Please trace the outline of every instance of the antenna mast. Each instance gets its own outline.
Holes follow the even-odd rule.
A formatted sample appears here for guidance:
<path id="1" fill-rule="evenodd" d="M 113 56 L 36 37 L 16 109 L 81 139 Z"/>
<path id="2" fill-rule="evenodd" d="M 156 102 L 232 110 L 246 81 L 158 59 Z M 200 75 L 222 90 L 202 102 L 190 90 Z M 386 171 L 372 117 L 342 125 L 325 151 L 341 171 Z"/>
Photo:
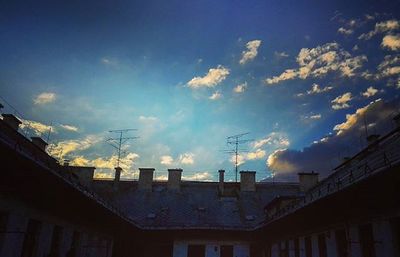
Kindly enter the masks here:
<path id="1" fill-rule="evenodd" d="M 227 144 L 232 145 L 234 145 L 234 149 L 227 150 L 223 151 L 227 153 L 234 154 L 235 156 L 235 182 L 239 181 L 238 180 L 238 165 L 239 167 L 238 159 L 239 153 L 243 152 L 247 152 L 247 150 L 240 149 L 238 145 L 246 143 L 254 140 L 250 139 L 240 139 L 244 136 L 249 134 L 249 132 L 246 133 L 244 133 L 231 136 L 227 137 Z"/>
<path id="2" fill-rule="evenodd" d="M 131 140 L 139 138 L 140 137 L 124 137 L 123 134 L 128 132 L 131 131 L 137 131 L 137 129 L 120 129 L 118 130 L 112 130 L 108 131 L 111 133 L 115 133 L 119 134 L 119 137 L 115 138 L 111 138 L 107 139 L 107 142 L 112 146 L 117 149 L 118 156 L 117 159 L 117 167 L 120 167 L 121 151 L 123 145 L 129 140 Z"/>

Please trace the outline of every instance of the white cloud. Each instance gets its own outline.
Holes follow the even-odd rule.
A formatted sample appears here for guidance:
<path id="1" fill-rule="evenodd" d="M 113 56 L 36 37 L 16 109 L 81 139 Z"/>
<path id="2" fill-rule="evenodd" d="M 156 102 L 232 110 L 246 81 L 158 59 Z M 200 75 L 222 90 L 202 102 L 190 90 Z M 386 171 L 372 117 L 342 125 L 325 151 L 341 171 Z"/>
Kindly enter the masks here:
<path id="1" fill-rule="evenodd" d="M 256 57 L 258 53 L 258 49 L 261 44 L 262 41 L 260 40 L 252 40 L 254 41 L 249 41 L 246 45 L 247 50 L 242 52 L 242 57 L 240 61 L 239 62 L 240 64 L 244 64 L 252 60 Z"/>
<path id="2" fill-rule="evenodd" d="M 190 165 L 194 164 L 194 154 L 192 153 L 184 153 L 179 156 L 179 162 L 182 164 Z"/>
<path id="3" fill-rule="evenodd" d="M 332 108 L 332 109 L 336 110 L 348 108 L 350 107 L 348 103 L 348 102 L 352 100 L 352 94 L 349 92 L 347 92 L 342 95 L 337 97 L 333 100 L 330 102 L 333 103 Z"/>
<path id="4" fill-rule="evenodd" d="M 79 129 L 75 126 L 64 124 L 60 124 L 59 126 L 64 129 L 70 131 L 77 132 L 78 130 Z"/>
<path id="5" fill-rule="evenodd" d="M 387 48 L 394 51 L 400 50 L 400 34 L 396 34 L 398 35 L 386 35 L 383 39 L 381 45 L 383 48 Z"/>
<path id="6" fill-rule="evenodd" d="M 327 92 L 333 89 L 333 87 L 329 86 L 327 86 L 323 88 L 321 88 L 318 84 L 314 83 L 312 86 L 311 90 L 307 91 L 307 94 L 310 95 L 314 94 L 318 94 L 322 93 Z"/>
<path id="7" fill-rule="evenodd" d="M 245 83 L 240 84 L 235 87 L 234 86 L 233 92 L 238 93 L 243 93 L 247 88 L 247 82 L 243 82 Z"/>
<path id="8" fill-rule="evenodd" d="M 222 98 L 222 94 L 218 91 L 214 92 L 209 98 L 211 100 L 217 100 Z"/>
<path id="9" fill-rule="evenodd" d="M 372 87 L 368 87 L 366 91 L 362 93 L 363 96 L 367 98 L 368 98 L 375 95 L 378 91 L 378 90 L 371 86 Z"/>
<path id="10" fill-rule="evenodd" d="M 274 76 L 265 80 L 266 84 L 275 84 L 283 81 L 297 78 L 304 79 L 311 77 L 318 78 L 324 76 L 330 72 L 339 72 L 340 75 L 344 77 L 350 77 L 354 76 L 356 70 L 362 67 L 363 62 L 367 61 L 367 57 L 363 55 L 352 57 L 350 53 L 339 47 L 339 43 L 327 43 L 327 44 L 313 48 L 302 48 L 297 57 L 297 62 L 299 66 L 297 69 L 287 69 L 278 76 Z"/>
<path id="11" fill-rule="evenodd" d="M 338 33 L 344 34 L 345 35 L 349 35 L 353 33 L 355 31 L 352 29 L 347 29 L 343 27 L 341 27 L 338 29 Z"/>
<path id="12" fill-rule="evenodd" d="M 172 157 L 173 156 L 165 155 L 163 156 L 161 156 L 160 159 L 160 163 L 164 165 L 172 165 L 174 161 Z"/>
<path id="13" fill-rule="evenodd" d="M 158 118 L 153 116 L 141 116 L 143 115 L 139 116 L 139 121 L 146 124 L 153 123 L 158 121 Z"/>
<path id="14" fill-rule="evenodd" d="M 289 57 L 289 53 L 288 55 L 287 53 L 283 51 L 284 52 L 279 52 L 275 51 L 274 53 L 275 57 L 279 59 Z"/>
<path id="15" fill-rule="evenodd" d="M 230 73 L 229 69 L 226 68 L 218 64 L 217 68 L 213 68 L 209 69 L 208 73 L 203 77 L 195 77 L 193 78 L 187 83 L 188 87 L 193 88 L 191 89 L 196 89 L 204 87 L 213 88 L 224 80 L 226 79 L 226 78 Z"/>
<path id="16" fill-rule="evenodd" d="M 41 105 L 50 103 L 55 101 L 56 99 L 56 94 L 51 92 L 43 92 L 38 95 L 33 99 L 34 103 L 34 104 Z"/>
<path id="17" fill-rule="evenodd" d="M 374 30 L 371 31 L 367 33 L 362 34 L 357 38 L 360 39 L 368 40 L 370 39 L 374 36 L 380 33 L 396 30 L 400 28 L 400 25 L 398 21 L 396 20 L 387 20 L 387 21 L 376 23 L 375 26 Z"/>
<path id="18" fill-rule="evenodd" d="M 309 116 L 309 118 L 314 120 L 321 119 L 322 115 L 320 114 L 315 114 L 317 115 L 313 115 Z"/>

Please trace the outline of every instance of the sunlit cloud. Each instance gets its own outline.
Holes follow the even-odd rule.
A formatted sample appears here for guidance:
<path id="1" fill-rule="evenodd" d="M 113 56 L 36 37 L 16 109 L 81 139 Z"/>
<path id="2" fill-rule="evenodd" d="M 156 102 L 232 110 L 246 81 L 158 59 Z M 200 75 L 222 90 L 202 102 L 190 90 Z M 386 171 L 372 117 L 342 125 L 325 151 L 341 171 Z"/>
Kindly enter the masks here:
<path id="1" fill-rule="evenodd" d="M 371 86 L 372 87 L 368 87 L 366 91 L 362 93 L 363 96 L 367 98 L 374 96 L 378 91 L 378 90 Z"/>
<path id="2" fill-rule="evenodd" d="M 349 92 L 346 93 L 344 93 L 344 94 L 337 97 L 333 100 L 330 102 L 334 105 L 332 105 L 332 109 L 336 110 L 348 108 L 351 106 L 347 103 L 352 100 L 352 94 Z"/>
<path id="3" fill-rule="evenodd" d="M 266 154 L 266 151 L 261 149 L 257 149 L 256 151 L 247 153 L 247 159 L 250 160 L 262 159 L 265 158 Z"/>
<path id="4" fill-rule="evenodd" d="M 222 94 L 218 91 L 214 92 L 209 98 L 211 100 L 217 100 L 222 98 Z"/>
<path id="5" fill-rule="evenodd" d="M 190 165 L 194 164 L 194 154 L 192 153 L 184 153 L 179 156 L 179 161 L 181 164 Z"/>
<path id="6" fill-rule="evenodd" d="M 166 155 L 164 155 L 160 157 L 160 162 L 163 166 L 164 165 L 168 166 L 173 164 L 174 160 L 172 157 L 173 156 Z"/>
<path id="7" fill-rule="evenodd" d="M 376 35 L 384 32 L 396 30 L 400 28 L 400 26 L 399 21 L 392 19 L 394 20 L 389 20 L 381 22 L 375 24 L 375 29 L 367 33 L 362 34 L 357 38 L 360 39 L 368 40 L 370 39 Z"/>
<path id="8" fill-rule="evenodd" d="M 210 172 L 195 172 L 194 174 L 190 175 L 182 175 L 182 180 L 191 181 L 212 181 L 212 176 Z"/>
<path id="9" fill-rule="evenodd" d="M 233 92 L 236 93 L 243 93 L 247 88 L 247 82 L 243 82 L 245 83 L 239 84 L 238 85 L 234 87 Z"/>
<path id="10" fill-rule="evenodd" d="M 229 69 L 226 68 L 218 64 L 217 68 L 211 68 L 205 76 L 201 77 L 195 77 L 193 78 L 187 83 L 188 87 L 193 88 L 191 89 L 196 89 L 204 87 L 209 88 L 213 88 L 224 80 L 226 79 L 226 78 L 230 73 Z"/>
<path id="11" fill-rule="evenodd" d="M 381 46 L 384 48 L 387 48 L 394 51 L 400 50 L 400 34 L 396 34 L 398 35 L 386 35 L 382 40 Z"/>
<path id="12" fill-rule="evenodd" d="M 308 90 L 307 93 L 309 95 L 324 93 L 329 91 L 333 89 L 333 87 L 332 86 L 328 86 L 321 88 L 318 84 L 314 83 L 312 86 L 311 90 Z"/>
<path id="13" fill-rule="evenodd" d="M 70 154 L 76 152 L 82 151 L 88 149 L 99 142 L 104 140 L 105 139 L 101 136 L 97 135 L 89 135 L 81 139 L 66 140 L 55 143 L 50 144 L 48 148 L 48 150 L 49 154 L 58 159 L 63 159 Z"/>
<path id="14" fill-rule="evenodd" d="M 278 132 L 272 132 L 265 137 L 254 142 L 253 143 L 253 147 L 254 149 L 261 148 L 266 146 L 278 148 L 290 146 L 290 142 L 286 135 L 282 133 Z"/>
<path id="15" fill-rule="evenodd" d="M 22 122 L 21 126 L 19 127 L 23 130 L 32 130 L 35 135 L 40 136 L 47 133 L 52 132 L 52 133 L 56 132 L 56 129 L 52 126 L 44 124 L 43 123 L 31 120 L 28 120 L 20 118 L 20 119 Z"/>
<path id="16" fill-rule="evenodd" d="M 64 124 L 60 124 L 59 126 L 64 129 L 68 131 L 76 132 L 78 131 L 78 127 L 70 125 Z"/>
<path id="17" fill-rule="evenodd" d="M 56 99 L 56 94 L 51 92 L 43 92 L 36 96 L 33 100 L 34 104 L 38 105 L 42 105 L 54 102 Z"/>
<path id="18" fill-rule="evenodd" d="M 240 64 L 244 64 L 252 60 L 256 57 L 258 53 L 258 49 L 261 44 L 262 41 L 260 40 L 252 40 L 254 41 L 249 41 L 246 45 L 247 50 L 246 50 L 242 52 L 242 56 L 239 62 Z"/>
<path id="19" fill-rule="evenodd" d="M 268 78 L 264 81 L 269 85 L 276 84 L 280 82 L 297 78 L 306 79 L 310 77 L 317 78 L 322 77 L 331 72 L 337 72 L 344 77 L 353 77 L 358 69 L 362 67 L 362 65 L 368 58 L 364 55 L 352 57 L 350 53 L 339 47 L 339 43 L 327 43 L 327 44 L 313 48 L 302 48 L 297 57 L 298 68 L 294 69 L 287 69 L 279 75 Z"/>
<path id="20" fill-rule="evenodd" d="M 343 27 L 341 27 L 338 29 L 338 33 L 346 35 L 350 35 L 355 31 L 352 29 L 347 29 Z"/>

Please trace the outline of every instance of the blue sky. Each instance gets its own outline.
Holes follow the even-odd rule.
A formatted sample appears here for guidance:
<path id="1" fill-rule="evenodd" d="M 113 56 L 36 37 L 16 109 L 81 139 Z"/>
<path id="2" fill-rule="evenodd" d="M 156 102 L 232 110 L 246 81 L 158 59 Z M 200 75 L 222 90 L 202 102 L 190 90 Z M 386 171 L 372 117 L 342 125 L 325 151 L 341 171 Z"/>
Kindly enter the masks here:
<path id="1" fill-rule="evenodd" d="M 134 177 L 138 167 L 156 167 L 158 179 L 165 177 L 167 168 L 183 167 L 185 179 L 210 180 L 216 179 L 218 169 L 226 169 L 228 178 L 233 179 L 233 166 L 228 155 L 220 151 L 228 148 L 225 137 L 249 131 L 247 138 L 255 140 L 243 146 L 248 152 L 242 153 L 240 170 L 257 170 L 257 180 L 271 176 L 271 172 L 287 180 L 296 172 L 314 169 L 326 175 L 344 157 L 355 152 L 363 146 L 361 127 L 366 119 L 371 132 L 381 133 L 393 113 L 398 111 L 400 60 L 399 1 L 131 1 L 8 1 L 0 4 L 0 96 L 17 109 L 24 122 L 24 130 L 27 135 L 39 134 L 45 137 L 52 125 L 49 153 L 61 160 L 68 159 L 75 165 L 94 165 L 98 167 L 98 176 L 110 176 L 110 170 L 115 164 L 115 152 L 106 142 L 111 129 L 134 128 L 139 130 L 128 135 L 141 137 L 127 145 L 123 165 L 127 179 Z M 314 151 L 325 154 L 315 159 Z M 5 111 L 12 112 L 7 105 Z"/>

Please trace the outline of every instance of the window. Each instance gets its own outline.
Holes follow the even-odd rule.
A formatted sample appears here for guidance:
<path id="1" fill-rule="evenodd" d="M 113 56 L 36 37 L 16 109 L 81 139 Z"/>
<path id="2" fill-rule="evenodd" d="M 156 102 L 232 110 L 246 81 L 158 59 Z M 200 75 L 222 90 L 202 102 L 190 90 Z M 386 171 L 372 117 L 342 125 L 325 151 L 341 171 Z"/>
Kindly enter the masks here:
<path id="1" fill-rule="evenodd" d="M 372 225 L 371 224 L 367 224 L 359 227 L 359 232 L 360 242 L 362 254 L 363 257 L 374 257 L 376 256 L 375 251 L 375 246 L 374 242 Z"/>
<path id="2" fill-rule="evenodd" d="M 300 249 L 299 242 L 299 238 L 295 238 L 294 241 L 294 253 L 295 257 L 300 257 Z"/>
<path id="3" fill-rule="evenodd" d="M 8 215 L 6 212 L 0 212 L 0 253 L 1 251 L 2 245 L 4 241 L 6 233 L 7 233 L 7 229 Z"/>
<path id="4" fill-rule="evenodd" d="M 78 231 L 74 231 L 73 234 L 72 239 L 71 246 L 66 256 L 69 257 L 76 257 L 78 255 L 79 243 L 80 237 L 80 233 Z"/>
<path id="5" fill-rule="evenodd" d="M 280 243 L 280 257 L 289 257 L 289 241 L 286 240 L 286 241 Z"/>
<path id="6" fill-rule="evenodd" d="M 305 237 L 305 256 L 308 257 L 312 257 L 312 244 L 311 237 L 307 236 L 309 237 Z"/>
<path id="7" fill-rule="evenodd" d="M 337 251 L 338 257 L 348 257 L 348 256 L 347 237 L 344 229 L 340 229 L 335 231 L 335 235 Z"/>
<path id="8" fill-rule="evenodd" d="M 62 234 L 62 227 L 58 226 L 54 226 L 51 243 L 50 255 L 53 256 L 58 256 L 60 251 L 61 238 Z"/>
<path id="9" fill-rule="evenodd" d="M 188 253 L 187 257 L 205 257 L 205 245 L 189 245 L 188 248 Z"/>
<path id="10" fill-rule="evenodd" d="M 318 237 L 318 245 L 319 257 L 327 257 L 327 250 L 326 239 L 325 234 L 319 234 Z"/>
<path id="11" fill-rule="evenodd" d="M 231 245 L 222 245 L 220 248 L 220 257 L 233 257 L 233 246 Z"/>
<path id="12" fill-rule="evenodd" d="M 40 222 L 36 220 L 30 219 L 28 223 L 24 238 L 22 251 L 21 256 L 22 257 L 30 257 L 35 256 L 38 239 L 39 234 L 41 226 L 41 222 Z"/>

